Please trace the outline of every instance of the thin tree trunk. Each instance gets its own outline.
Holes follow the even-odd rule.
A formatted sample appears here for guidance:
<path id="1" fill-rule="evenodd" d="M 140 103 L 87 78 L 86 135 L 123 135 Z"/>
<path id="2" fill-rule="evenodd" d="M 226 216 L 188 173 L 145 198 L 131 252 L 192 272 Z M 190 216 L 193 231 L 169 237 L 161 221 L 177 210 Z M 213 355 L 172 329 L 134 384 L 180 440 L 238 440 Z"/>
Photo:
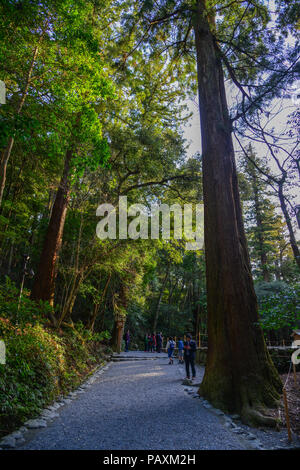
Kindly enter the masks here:
<path id="1" fill-rule="evenodd" d="M 173 298 L 175 296 L 178 284 L 178 279 L 176 279 L 173 285 L 172 282 L 170 285 L 170 289 L 168 302 L 171 306 Z"/>
<path id="2" fill-rule="evenodd" d="M 203 180 L 205 219 L 205 246 L 208 314 L 208 354 L 205 375 L 199 391 L 216 406 L 230 412 L 238 412 L 246 422 L 257 422 L 275 425 L 275 420 L 264 416 L 259 412 L 266 406 L 274 405 L 279 396 L 282 385 L 278 374 L 269 356 L 261 329 L 258 325 L 258 312 L 243 224 L 231 132 L 231 128 L 226 99 L 222 65 L 205 10 L 205 0 L 197 0 L 197 9 L 193 21 L 196 43 L 199 101 L 203 158 Z"/>
<path id="3" fill-rule="evenodd" d="M 160 307 L 163 294 L 168 277 L 170 268 L 170 265 L 168 265 L 167 269 L 163 282 L 157 302 L 154 315 L 153 328 L 153 332 L 155 332 L 157 327 L 157 323 L 159 314 Z"/>
<path id="4" fill-rule="evenodd" d="M 45 238 L 37 273 L 31 295 L 32 300 L 40 301 L 38 300 L 48 301 L 52 305 L 54 304 L 55 284 L 57 269 L 57 263 L 62 242 L 62 238 L 64 226 L 70 194 L 70 165 L 73 154 L 73 149 L 68 149 L 66 153 L 63 175 L 57 192 Z"/>
<path id="5" fill-rule="evenodd" d="M 181 309 L 182 311 L 185 307 L 186 302 L 188 297 L 190 286 L 190 284 L 187 284 L 186 291 L 181 307 Z"/>
<path id="6" fill-rule="evenodd" d="M 6 175 L 8 162 L 11 154 L 14 143 L 14 138 L 15 137 L 11 136 L 8 141 L 7 145 L 1 156 L 0 169 L 0 206 L 1 208 L 6 181 Z M 37 45 L 34 50 L 32 60 L 27 75 L 26 80 L 25 87 L 20 100 L 17 110 L 16 114 L 20 115 L 28 93 L 31 78 L 35 62 L 38 54 L 38 50 L 39 46 Z M 44 33 L 40 36 L 39 43 L 42 38 Z"/>
<path id="7" fill-rule="evenodd" d="M 14 243 L 12 240 L 11 244 L 9 258 L 8 264 L 7 275 L 10 276 L 11 272 L 12 262 L 14 247 Z"/>
<path id="8" fill-rule="evenodd" d="M 300 269 L 300 253 L 295 236 L 293 228 L 291 221 L 286 204 L 283 192 L 283 182 L 279 184 L 278 191 L 278 195 L 280 203 L 281 208 L 286 222 L 289 234 L 290 242 L 295 259 L 298 266 Z"/>
<path id="9" fill-rule="evenodd" d="M 192 283 L 192 310 L 193 318 L 194 334 L 195 338 L 197 337 L 199 332 L 200 332 L 200 303 L 199 305 L 200 293 L 198 288 L 197 290 L 195 279 L 194 279 Z"/>
<path id="10" fill-rule="evenodd" d="M 268 267 L 268 262 L 264 244 L 264 239 L 262 231 L 263 229 L 262 217 L 261 212 L 258 193 L 257 188 L 257 180 L 256 175 L 252 174 L 253 180 L 254 201 L 255 215 L 258 232 L 257 237 L 258 235 L 259 253 L 260 259 L 262 272 L 264 281 L 270 282 L 270 275 Z"/>
<path id="11" fill-rule="evenodd" d="M 83 272 L 79 272 L 81 273 L 78 273 L 74 276 L 70 292 L 67 299 L 66 300 L 63 310 L 59 319 L 57 323 L 57 328 L 60 328 L 61 325 L 64 320 L 71 317 L 72 312 L 79 289 L 82 282 L 84 278 Z"/>
<path id="12" fill-rule="evenodd" d="M 94 305 L 94 309 L 90 324 L 89 328 L 92 332 L 93 331 L 95 323 L 98 313 L 100 307 L 104 299 L 111 279 L 111 273 L 110 273 L 107 279 L 104 289 L 102 293 L 101 300 L 97 303 Z"/>
<path id="13" fill-rule="evenodd" d="M 274 263 L 274 269 L 275 277 L 276 281 L 281 281 L 281 272 L 280 265 L 277 259 L 276 259 Z"/>
<path id="14" fill-rule="evenodd" d="M 99 330 L 100 332 L 104 330 L 104 324 L 106 308 L 107 301 L 107 297 L 106 296 L 102 305 L 101 311 L 99 317 Z"/>
<path id="15" fill-rule="evenodd" d="M 260 173 L 266 177 L 268 182 L 272 188 L 272 189 L 276 191 L 278 196 L 283 214 L 288 228 L 290 241 L 295 260 L 300 269 L 300 253 L 295 236 L 293 228 L 290 217 L 288 211 L 285 199 L 283 192 L 283 187 L 287 176 L 287 172 L 279 162 L 271 149 L 271 153 L 279 168 L 282 174 L 281 178 L 276 178 L 267 173 L 254 162 L 247 155 L 241 144 L 239 144 L 248 158 L 255 166 Z M 264 139 L 265 143 L 270 147 L 267 142 L 265 138 Z M 275 189 L 274 185 L 278 186 L 278 190 Z M 299 225 L 299 222 L 297 217 L 297 221 Z"/>
<path id="16" fill-rule="evenodd" d="M 118 307 L 121 306 L 126 312 L 128 301 L 128 287 L 122 282 L 119 287 L 119 295 L 113 299 L 114 317 L 114 324 L 112 332 L 111 346 L 114 351 L 120 352 L 121 348 L 122 341 L 126 317 L 125 319 L 122 313 L 120 316 Z M 116 300 L 117 297 L 117 302 Z M 118 301 L 118 306 L 117 304 Z"/>

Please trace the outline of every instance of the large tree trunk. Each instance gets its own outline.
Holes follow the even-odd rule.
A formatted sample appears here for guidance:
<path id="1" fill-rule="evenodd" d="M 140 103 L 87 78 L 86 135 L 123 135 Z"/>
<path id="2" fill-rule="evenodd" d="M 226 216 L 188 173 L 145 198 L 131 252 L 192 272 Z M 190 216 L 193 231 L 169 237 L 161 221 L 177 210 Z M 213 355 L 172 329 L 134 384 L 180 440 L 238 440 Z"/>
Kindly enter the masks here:
<path id="1" fill-rule="evenodd" d="M 57 192 L 50 219 L 40 259 L 37 273 L 31 295 L 32 300 L 39 300 L 48 301 L 52 305 L 54 304 L 55 284 L 57 269 L 57 263 L 62 242 L 62 238 L 64 226 L 70 194 L 70 165 L 73 153 L 72 149 L 68 149 L 66 153 L 63 175 Z"/>
<path id="2" fill-rule="evenodd" d="M 203 181 L 205 216 L 205 245 L 208 313 L 208 350 L 207 365 L 200 393 L 208 399 L 216 406 L 230 412 L 238 412 L 246 422 L 261 422 L 273 424 L 274 420 L 263 416 L 260 412 L 266 407 L 274 405 L 279 396 L 282 385 L 278 374 L 269 356 L 258 320 L 257 302 L 252 279 L 240 204 L 230 122 L 226 100 L 222 65 L 205 11 L 205 0 L 197 0 L 197 10 L 194 16 L 194 27 L 197 55 L 198 84 L 203 158 Z"/>

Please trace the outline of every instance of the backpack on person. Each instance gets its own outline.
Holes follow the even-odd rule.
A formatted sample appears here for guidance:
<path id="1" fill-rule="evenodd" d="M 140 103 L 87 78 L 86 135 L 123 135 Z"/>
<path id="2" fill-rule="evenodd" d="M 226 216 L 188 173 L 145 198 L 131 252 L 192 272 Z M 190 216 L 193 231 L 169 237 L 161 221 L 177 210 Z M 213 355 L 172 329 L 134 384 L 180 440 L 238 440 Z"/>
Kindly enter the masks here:
<path id="1" fill-rule="evenodd" d="M 170 340 L 169 343 L 169 347 L 172 351 L 174 349 L 175 345 L 174 341 L 172 340 Z"/>

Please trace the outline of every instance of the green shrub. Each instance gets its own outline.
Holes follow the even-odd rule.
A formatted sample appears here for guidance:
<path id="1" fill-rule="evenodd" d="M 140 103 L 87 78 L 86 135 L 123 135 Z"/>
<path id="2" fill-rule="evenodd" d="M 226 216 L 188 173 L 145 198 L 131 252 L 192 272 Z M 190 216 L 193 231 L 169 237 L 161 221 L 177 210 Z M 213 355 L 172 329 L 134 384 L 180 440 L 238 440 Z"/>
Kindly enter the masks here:
<path id="1" fill-rule="evenodd" d="M 272 286 L 270 286 L 269 292 L 262 294 L 258 297 L 260 318 L 261 327 L 265 330 L 277 330 L 281 328 L 288 327 L 291 329 L 298 327 L 300 320 L 300 288 L 298 285 L 290 286 L 283 283 L 277 283 L 276 289 L 271 290 Z"/>
<path id="2" fill-rule="evenodd" d="M 40 301 L 39 306 L 29 298 L 29 291 L 24 289 L 20 303 L 19 300 L 19 290 L 10 279 L 7 275 L 4 284 L 0 284 L 0 316 L 3 318 L 7 318 L 14 323 L 18 323 L 20 325 L 30 322 L 31 324 L 48 322 L 47 321 L 49 313 L 53 310 L 49 303 Z"/>
<path id="3" fill-rule="evenodd" d="M 16 298 L 18 292 L 12 283 L 7 279 L 5 285 L 0 286 L 0 339 L 5 341 L 6 349 L 6 365 L 0 364 L 0 435 L 4 435 L 29 418 L 36 416 L 42 408 L 50 403 L 61 394 L 65 394 L 80 384 L 85 376 L 93 369 L 103 356 L 103 346 L 100 342 L 110 337 L 109 332 L 93 333 L 85 329 L 82 323 L 57 331 L 51 327 L 47 316 L 49 306 L 42 303 L 38 306 L 28 298 L 25 291 L 19 310 Z"/>

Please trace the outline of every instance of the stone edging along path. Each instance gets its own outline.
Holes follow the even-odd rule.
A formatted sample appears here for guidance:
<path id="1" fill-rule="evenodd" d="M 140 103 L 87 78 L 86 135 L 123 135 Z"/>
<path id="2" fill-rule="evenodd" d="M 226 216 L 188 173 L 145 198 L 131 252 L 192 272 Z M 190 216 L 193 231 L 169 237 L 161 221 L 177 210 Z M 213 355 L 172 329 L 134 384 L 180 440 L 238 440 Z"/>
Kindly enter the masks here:
<path id="1" fill-rule="evenodd" d="M 222 421 L 223 426 L 233 433 L 238 435 L 242 440 L 246 441 L 246 447 L 250 450 L 300 450 L 300 440 L 293 432 L 293 442 L 289 443 L 286 437 L 287 432 L 284 428 L 280 433 L 274 430 L 270 431 L 263 430 L 263 431 L 258 428 L 252 428 L 242 423 L 238 414 L 226 414 L 221 410 L 213 407 L 207 400 L 200 396 L 198 394 L 195 390 L 200 386 L 200 383 L 195 384 L 190 381 L 183 380 L 183 385 L 186 385 L 184 391 L 194 398 L 200 400 L 203 407 L 219 417 Z M 268 446 L 258 435 L 259 434 L 263 437 L 268 437 L 264 441 L 269 441 Z M 276 438 L 272 437 L 270 436 L 275 433 L 276 433 Z M 279 439 L 283 444 L 278 444 Z"/>
<path id="2" fill-rule="evenodd" d="M 25 443 L 25 434 L 32 430 L 34 430 L 47 427 L 47 423 L 60 416 L 57 412 L 60 408 L 74 400 L 78 395 L 84 393 L 88 387 L 92 385 L 108 368 L 111 363 L 104 361 L 91 373 L 89 375 L 87 379 L 75 390 L 71 392 L 66 396 L 62 396 L 51 405 L 45 408 L 42 412 L 39 417 L 27 421 L 17 430 L 8 435 L 4 436 L 0 441 L 0 450 L 5 449 L 13 449 Z"/>
<path id="3" fill-rule="evenodd" d="M 99 365 L 75 391 L 71 392 L 65 397 L 60 398 L 50 406 L 43 410 L 38 418 L 28 420 L 16 431 L 4 437 L 0 442 L 0 447 L 4 449 L 11 449 L 18 448 L 34 435 L 39 428 L 44 428 L 59 416 L 58 410 L 65 405 L 69 404 L 77 397 L 85 393 L 90 386 L 110 367 L 110 364 L 117 361 L 121 363 L 124 361 L 143 360 L 153 360 L 163 357 L 154 354 L 146 356 L 140 353 L 126 355 L 122 352 L 121 355 L 113 355 L 111 363 L 103 363 Z M 186 393 L 189 399 L 199 399 L 199 405 L 218 417 L 220 423 L 218 426 L 220 433 L 223 427 L 234 434 L 241 441 L 243 448 L 260 450 L 271 449 L 292 449 L 297 445 L 295 440 L 290 446 L 287 442 L 285 429 L 279 433 L 259 430 L 250 428 L 240 423 L 238 415 L 226 415 L 223 411 L 216 409 L 207 401 L 198 395 L 197 390 L 198 385 L 187 381 L 183 381 L 182 393 Z M 178 373 L 178 380 L 180 381 L 184 375 L 184 366 L 174 364 L 172 367 L 176 367 L 176 376 Z M 205 369 L 197 367 L 197 374 L 200 380 Z"/>

